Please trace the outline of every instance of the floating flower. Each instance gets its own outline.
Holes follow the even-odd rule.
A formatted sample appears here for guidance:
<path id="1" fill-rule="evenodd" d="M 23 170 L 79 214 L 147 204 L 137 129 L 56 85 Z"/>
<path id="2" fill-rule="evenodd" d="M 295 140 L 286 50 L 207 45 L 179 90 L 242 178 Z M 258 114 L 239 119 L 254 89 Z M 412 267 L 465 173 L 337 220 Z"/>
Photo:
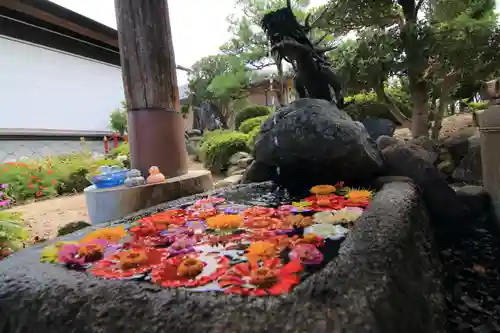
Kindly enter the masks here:
<path id="1" fill-rule="evenodd" d="M 259 261 L 265 260 L 279 256 L 279 250 L 274 242 L 266 241 L 258 241 L 251 244 L 247 249 L 246 257 L 247 257 L 249 262 L 253 262 L 255 263 Z"/>
<path id="2" fill-rule="evenodd" d="M 209 197 L 207 198 L 198 200 L 191 206 L 194 208 L 202 208 L 208 206 L 216 205 L 221 203 L 225 201 L 225 199 L 224 198 L 214 197 Z"/>
<path id="3" fill-rule="evenodd" d="M 124 226 L 118 226 L 116 227 L 110 227 L 97 230 L 87 235 L 79 241 L 82 243 L 87 243 L 96 240 L 104 240 L 110 243 L 117 243 L 121 240 L 127 235 Z"/>
<path id="4" fill-rule="evenodd" d="M 170 253 L 173 255 L 178 255 L 193 252 L 194 250 L 193 246 L 196 244 L 196 240 L 192 238 L 188 237 L 181 237 L 177 239 L 176 239 L 174 243 L 173 242 L 169 248 Z"/>
<path id="5" fill-rule="evenodd" d="M 193 220 L 186 222 L 185 227 L 186 227 L 193 230 L 196 233 L 202 233 L 208 226 L 206 223 L 200 220 Z"/>
<path id="6" fill-rule="evenodd" d="M 300 214 L 296 215 L 292 215 L 285 218 L 285 223 L 294 227 L 295 228 L 304 228 L 309 226 L 313 224 L 313 221 L 311 217 L 307 217 Z"/>
<path id="7" fill-rule="evenodd" d="M 266 216 L 261 216 L 259 217 L 250 217 L 246 220 L 244 224 L 247 228 L 254 229 L 279 229 L 283 227 L 284 227 L 284 225 L 282 221 L 278 219 Z"/>
<path id="8" fill-rule="evenodd" d="M 164 249 L 140 248 L 130 248 L 107 257 L 93 264 L 89 271 L 89 272 L 95 276 L 111 279 L 127 279 L 139 277 L 142 277 L 151 270 L 154 265 L 159 265 L 164 257 L 168 257 L 169 253 Z"/>
<path id="9" fill-rule="evenodd" d="M 224 256 L 216 255 L 189 254 L 189 255 L 176 256 L 162 261 L 160 265 L 154 267 L 151 274 L 153 283 L 166 287 L 174 288 L 177 287 L 187 287 L 192 288 L 206 285 L 216 280 L 228 270 L 230 260 Z"/>
<path id="10" fill-rule="evenodd" d="M 316 195 L 305 198 L 304 200 L 311 202 L 311 206 L 312 210 L 318 211 L 331 210 L 338 210 L 346 207 L 346 199 L 344 196 L 340 196 L 333 194 L 327 195 Z"/>
<path id="11" fill-rule="evenodd" d="M 297 236 L 292 237 L 292 241 L 291 242 L 294 246 L 300 244 L 310 244 L 315 246 L 316 247 L 320 247 L 324 245 L 324 239 L 321 237 L 313 233 L 308 233 L 310 234 L 305 234 L 301 237 Z"/>
<path id="12" fill-rule="evenodd" d="M 249 208 L 250 207 L 246 205 L 232 204 L 223 204 L 217 206 L 217 210 L 219 213 L 228 214 L 239 214 Z"/>
<path id="13" fill-rule="evenodd" d="M 364 211 L 362 208 L 356 207 L 347 207 L 345 208 L 340 210 L 336 212 L 333 216 L 332 223 L 350 223 L 355 221 L 361 216 Z"/>
<path id="14" fill-rule="evenodd" d="M 265 260 L 261 265 L 250 263 L 241 263 L 234 266 L 225 274 L 219 278 L 218 282 L 221 288 L 226 288 L 225 293 L 230 294 L 234 294 L 258 296 L 278 295 L 290 292 L 294 286 L 300 282 L 300 278 L 298 274 L 303 270 L 303 266 L 298 261 L 294 260 L 283 266 L 278 258 Z"/>
<path id="15" fill-rule="evenodd" d="M 103 258 L 105 249 L 108 244 L 108 241 L 96 239 L 86 243 L 71 244 L 65 244 L 59 249 L 58 254 L 58 262 L 65 265 L 81 267 L 87 265 L 91 263 L 99 260 Z"/>
<path id="16" fill-rule="evenodd" d="M 40 262 L 57 263 L 58 261 L 58 257 L 59 251 L 63 245 L 68 244 L 79 244 L 76 242 L 58 242 L 53 245 L 47 246 L 43 249 L 41 253 Z"/>
<path id="17" fill-rule="evenodd" d="M 203 220 L 214 216 L 217 215 L 217 209 L 213 207 L 206 207 L 204 208 L 190 209 L 187 211 L 190 219 L 201 219 Z"/>
<path id="18" fill-rule="evenodd" d="M 241 216 L 237 215 L 230 215 L 220 214 L 213 217 L 207 219 L 206 222 L 209 228 L 216 229 L 225 229 L 223 230 L 232 229 L 236 229 L 243 225 L 243 219 Z"/>
<path id="19" fill-rule="evenodd" d="M 329 185 L 316 185 L 318 186 L 314 186 L 310 189 L 310 193 L 318 195 L 327 195 L 332 193 L 336 190 L 335 186 Z"/>
<path id="20" fill-rule="evenodd" d="M 157 228 L 157 229 L 164 230 L 171 226 L 181 226 L 185 223 L 186 213 L 183 209 L 173 209 L 172 210 L 168 210 L 160 213 L 154 214 L 148 217 L 142 219 L 142 221 L 149 221 L 153 223 Z"/>
<path id="21" fill-rule="evenodd" d="M 305 235 L 312 233 L 324 238 L 328 238 L 333 240 L 337 240 L 343 238 L 349 231 L 349 229 L 344 228 L 338 225 L 326 224 L 315 224 L 303 230 Z"/>
<path id="22" fill-rule="evenodd" d="M 373 194 L 371 191 L 367 190 L 363 190 L 353 189 L 348 192 L 345 196 L 351 203 L 366 204 L 372 199 Z"/>
<path id="23" fill-rule="evenodd" d="M 247 218 L 248 217 L 260 217 L 264 216 L 271 217 L 275 215 L 276 211 L 275 209 L 271 208 L 263 207 L 259 206 L 255 206 L 247 209 L 241 213 L 242 216 Z"/>
<path id="24" fill-rule="evenodd" d="M 332 211 L 319 211 L 321 212 L 317 212 L 313 215 L 313 219 L 314 223 L 322 224 L 323 223 L 328 224 L 332 224 L 336 223 L 336 219 L 334 219 L 334 216 Z"/>
<path id="25" fill-rule="evenodd" d="M 324 256 L 313 244 L 303 244 L 299 244 L 293 247 L 290 252 L 289 256 L 291 260 L 297 260 L 304 264 L 314 265 L 319 264 L 323 261 Z"/>
<path id="26" fill-rule="evenodd" d="M 296 213 L 310 212 L 311 210 L 310 206 L 313 204 L 310 202 L 297 202 L 290 205 L 283 205 L 278 207 L 277 211 L 277 215 L 281 218 L 283 218 L 293 214 Z M 297 206 L 293 205 L 296 204 Z"/>

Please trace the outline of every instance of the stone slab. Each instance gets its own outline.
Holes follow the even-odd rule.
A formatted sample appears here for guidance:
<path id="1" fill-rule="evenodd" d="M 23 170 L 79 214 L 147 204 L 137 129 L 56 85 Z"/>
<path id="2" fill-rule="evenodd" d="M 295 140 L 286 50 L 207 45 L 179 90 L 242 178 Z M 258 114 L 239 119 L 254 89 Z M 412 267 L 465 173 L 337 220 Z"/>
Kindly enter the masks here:
<path id="1" fill-rule="evenodd" d="M 121 218 L 143 209 L 183 197 L 208 191 L 213 189 L 213 181 L 210 171 L 204 170 L 191 170 L 187 174 L 180 176 L 167 179 L 163 183 L 153 184 L 149 184 L 133 187 L 129 187 L 122 185 L 117 187 L 102 189 L 98 189 L 94 186 L 87 187 L 84 191 L 89 216 L 92 224 L 97 224 L 107 222 Z"/>
<path id="2" fill-rule="evenodd" d="M 113 281 L 99 279 L 55 265 L 39 263 L 39 255 L 44 245 L 37 245 L 15 254 L 0 263 L 0 333 L 25 333 L 40 332 L 63 333 L 71 332 L 142 333 L 222 333 L 291 332 L 338 333 L 439 333 L 444 332 L 443 298 L 441 291 L 440 263 L 434 251 L 427 213 L 413 184 L 406 182 L 385 183 L 342 245 L 338 257 L 326 265 L 324 269 L 308 278 L 291 293 L 281 297 L 252 297 L 228 296 L 218 293 L 194 293 L 183 290 L 163 289 L 149 284 L 130 281 Z M 271 192 L 272 188 L 269 184 L 251 184 L 237 186 L 217 191 L 212 194 L 248 202 Z M 193 196 L 157 206 L 114 223 L 129 223 L 133 219 L 165 209 L 192 203 L 201 196 Z M 58 240 L 75 240 L 98 227 L 93 226 Z"/>

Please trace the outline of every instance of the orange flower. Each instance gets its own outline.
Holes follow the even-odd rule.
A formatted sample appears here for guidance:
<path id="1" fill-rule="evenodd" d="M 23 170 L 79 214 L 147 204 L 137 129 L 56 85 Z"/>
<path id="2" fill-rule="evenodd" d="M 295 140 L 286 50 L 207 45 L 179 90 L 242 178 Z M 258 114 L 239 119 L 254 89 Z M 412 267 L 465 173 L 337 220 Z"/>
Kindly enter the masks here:
<path id="1" fill-rule="evenodd" d="M 330 185 L 318 185 L 311 188 L 310 191 L 312 194 L 321 195 L 325 195 L 333 193 L 336 189 L 334 186 Z"/>
<path id="2" fill-rule="evenodd" d="M 124 226 L 119 226 L 115 227 L 110 227 L 97 230 L 87 235 L 80 240 L 80 243 L 85 243 L 90 242 L 96 240 L 105 240 L 111 243 L 115 243 L 119 241 L 126 236 L 126 232 Z"/>
<path id="3" fill-rule="evenodd" d="M 277 246 L 273 243 L 268 241 L 258 241 L 251 244 L 247 249 L 246 257 L 247 257 L 249 262 L 256 263 L 260 261 L 277 257 L 279 253 Z"/>
<path id="4" fill-rule="evenodd" d="M 49 175 L 53 173 L 53 171 L 49 169 L 48 171 L 47 169 L 47 174 L 49 174 Z"/>
<path id="5" fill-rule="evenodd" d="M 29 184 L 28 187 L 30 188 L 34 188 L 34 185 L 33 184 Z"/>
<path id="6" fill-rule="evenodd" d="M 52 183 L 54 185 L 58 184 L 57 183 L 56 180 L 53 180 Z"/>
<path id="7" fill-rule="evenodd" d="M 227 215 L 221 214 L 207 219 L 206 222 L 209 228 L 218 229 L 236 229 L 240 227 L 243 223 L 243 219 L 241 216 L 235 215 Z"/>

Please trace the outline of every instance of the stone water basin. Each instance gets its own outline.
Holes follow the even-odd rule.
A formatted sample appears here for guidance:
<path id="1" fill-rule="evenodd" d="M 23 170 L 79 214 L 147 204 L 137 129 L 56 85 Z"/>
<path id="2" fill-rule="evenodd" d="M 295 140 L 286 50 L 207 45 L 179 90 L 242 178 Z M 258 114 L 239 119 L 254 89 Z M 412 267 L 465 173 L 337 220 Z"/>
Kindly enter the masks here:
<path id="1" fill-rule="evenodd" d="M 324 255 L 324 262 L 308 272 L 294 289 L 278 296 L 243 296 L 215 291 L 193 292 L 184 288 L 166 288 L 147 282 L 96 278 L 90 274 L 65 268 L 59 265 L 40 263 L 40 254 L 44 245 L 38 245 L 16 254 L 0 263 L 0 328 L 0 332 L 119 332 L 207 332 L 440 332 L 442 321 L 441 314 L 442 299 L 438 272 L 440 267 L 434 255 L 429 230 L 427 214 L 413 185 L 405 182 L 394 182 L 385 185 L 376 195 L 368 208 L 344 239 L 337 239 Z M 267 206 L 290 201 L 291 198 L 280 197 L 269 183 L 239 186 L 213 193 L 233 203 Z M 123 220 L 113 222 L 110 226 L 127 225 L 140 218 L 172 208 L 183 208 L 206 196 L 200 195 L 174 201 L 136 214 Z M 96 229 L 91 227 L 59 240 L 65 241 L 78 240 Z"/>

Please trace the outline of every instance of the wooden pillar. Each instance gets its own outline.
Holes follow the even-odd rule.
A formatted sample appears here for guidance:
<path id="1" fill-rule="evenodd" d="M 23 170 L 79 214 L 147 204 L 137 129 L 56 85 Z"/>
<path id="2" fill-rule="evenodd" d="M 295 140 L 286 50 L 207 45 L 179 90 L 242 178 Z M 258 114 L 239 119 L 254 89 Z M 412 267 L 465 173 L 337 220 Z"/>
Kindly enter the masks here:
<path id="1" fill-rule="evenodd" d="M 175 60 L 171 32 L 167 0 L 115 0 L 123 81 L 128 112 L 128 131 L 132 168 L 139 169 L 146 177 L 149 167 L 154 165 L 159 167 L 161 172 L 167 177 L 179 176 L 186 173 L 188 169 L 183 120 L 180 111 L 179 93 L 177 84 Z"/>

